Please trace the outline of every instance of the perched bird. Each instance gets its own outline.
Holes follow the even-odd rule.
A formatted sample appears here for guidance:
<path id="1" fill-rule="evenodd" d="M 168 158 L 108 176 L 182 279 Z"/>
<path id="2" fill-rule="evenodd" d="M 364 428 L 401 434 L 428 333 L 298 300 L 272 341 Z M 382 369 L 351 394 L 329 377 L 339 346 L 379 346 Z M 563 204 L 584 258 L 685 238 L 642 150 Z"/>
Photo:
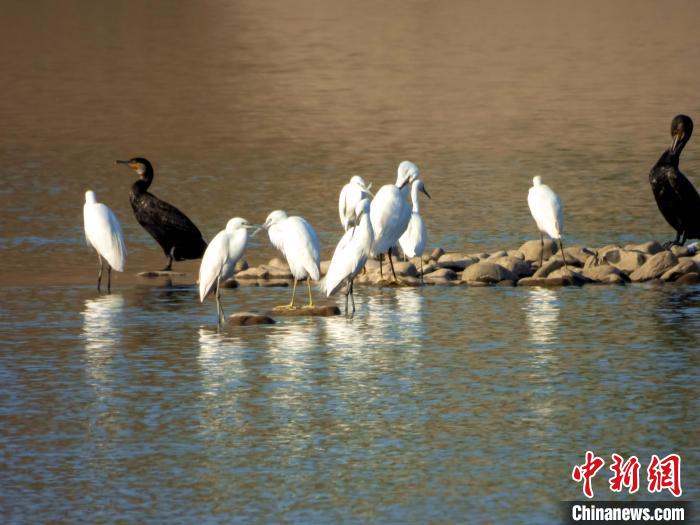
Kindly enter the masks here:
<path id="1" fill-rule="evenodd" d="M 162 248 L 167 258 L 167 263 L 163 271 L 171 270 L 173 260 L 180 261 L 188 259 L 200 259 L 208 246 L 198 228 L 180 210 L 168 203 L 159 199 L 147 191 L 153 180 L 154 173 L 151 163 L 145 158 L 137 157 L 127 161 L 117 160 L 117 164 L 126 164 L 138 174 L 140 178 L 132 185 L 130 193 L 130 202 L 136 219 L 142 226 L 158 243 Z"/>
<path id="2" fill-rule="evenodd" d="M 368 258 L 374 237 L 370 217 L 370 200 L 362 199 L 356 206 L 354 212 L 357 224 L 347 231 L 345 233 L 337 245 L 327 272 L 324 283 L 324 287 L 327 297 L 337 292 L 346 283 L 345 302 L 345 314 L 348 315 L 348 295 L 352 301 L 352 311 L 354 315 L 355 307 L 353 292 L 353 285 L 354 279 L 364 266 Z"/>
<path id="3" fill-rule="evenodd" d="M 423 282 L 423 266 L 422 255 L 424 251 L 427 238 L 426 226 L 420 214 L 418 196 L 419 191 L 423 193 L 430 199 L 430 195 L 426 190 L 423 182 L 419 179 L 415 179 L 411 186 L 412 212 L 408 225 L 404 233 L 399 239 L 399 243 L 404 254 L 410 258 L 418 256 L 420 258 L 421 272 L 421 282 Z"/>
<path id="4" fill-rule="evenodd" d="M 310 280 L 320 280 L 320 244 L 316 233 L 310 224 L 303 218 L 296 216 L 288 217 L 284 211 L 276 210 L 269 214 L 262 227 L 267 230 L 271 243 L 282 252 L 286 259 L 294 279 L 293 291 L 291 303 L 285 308 L 294 308 L 294 297 L 298 280 L 306 278 L 309 296 L 309 307 L 313 307 L 311 292 Z"/>
<path id="5" fill-rule="evenodd" d="M 255 227 L 244 219 L 237 217 L 229 220 L 225 229 L 221 231 L 212 239 L 203 256 L 199 272 L 199 295 L 201 303 L 215 288 L 215 295 L 217 306 L 218 320 L 222 324 L 224 320 L 224 314 L 220 299 L 220 283 L 233 276 L 236 263 L 242 256 L 248 241 L 248 229 Z"/>
<path id="6" fill-rule="evenodd" d="M 358 220 L 355 214 L 357 204 L 362 200 L 372 197 L 372 193 L 370 192 L 371 184 L 367 185 L 362 177 L 356 175 L 350 178 L 350 182 L 343 187 L 340 193 L 338 206 L 340 219 L 342 226 L 346 232 L 350 226 L 354 226 Z"/>
<path id="7" fill-rule="evenodd" d="M 651 170 L 649 176 L 650 183 L 659 209 L 666 220 L 676 231 L 676 240 L 665 243 L 667 247 L 674 244 L 683 245 L 688 238 L 700 238 L 700 195 L 693 185 L 678 168 L 680 155 L 684 147 L 692 135 L 693 125 L 691 118 L 685 115 L 678 115 L 672 120 L 671 127 L 672 142 L 669 149 L 665 151 Z"/>
<path id="8" fill-rule="evenodd" d="M 399 166 L 395 185 L 385 185 L 380 188 L 371 203 L 370 215 L 374 236 L 374 241 L 371 252 L 372 257 L 380 256 L 380 276 L 382 274 L 383 253 L 387 252 L 392 273 L 395 281 L 397 280 L 391 256 L 391 251 L 407 227 L 411 216 L 411 207 L 406 199 L 407 186 L 420 177 L 419 169 L 415 164 L 409 161 L 402 161 Z"/>
<path id="9" fill-rule="evenodd" d="M 562 257 L 565 267 L 567 267 L 561 237 L 563 230 L 563 213 L 561 204 L 559 198 L 547 185 L 543 184 L 540 176 L 533 177 L 533 187 L 529 188 L 528 199 L 529 208 L 540 232 L 541 241 L 540 260 L 540 267 L 542 266 L 543 258 L 543 232 L 554 240 L 558 240 L 562 253 Z"/>
<path id="10" fill-rule="evenodd" d="M 103 268 L 103 258 L 108 262 L 108 293 L 111 292 L 111 272 L 112 268 L 120 272 L 124 272 L 127 251 L 125 245 L 121 226 L 113 212 L 105 205 L 96 201 L 95 193 L 89 190 L 85 193 L 84 216 L 84 227 L 87 244 L 95 249 L 98 255 L 99 269 L 98 273 L 97 290 L 100 291 Z"/>

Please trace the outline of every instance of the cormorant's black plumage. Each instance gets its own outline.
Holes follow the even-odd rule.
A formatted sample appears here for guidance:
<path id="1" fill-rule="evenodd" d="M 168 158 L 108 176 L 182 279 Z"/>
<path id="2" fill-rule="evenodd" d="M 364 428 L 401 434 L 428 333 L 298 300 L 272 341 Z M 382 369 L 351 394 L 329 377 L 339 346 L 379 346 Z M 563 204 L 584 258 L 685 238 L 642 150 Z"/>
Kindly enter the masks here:
<path id="1" fill-rule="evenodd" d="M 673 120 L 671 126 L 672 143 L 668 150 L 664 152 L 650 172 L 649 177 L 650 183 L 660 211 L 669 224 L 675 229 L 677 234 L 676 239 L 667 244 L 678 244 L 683 245 L 688 238 L 700 238 L 700 196 L 693 185 L 678 168 L 680 155 L 693 132 L 693 122 L 688 116 L 678 115 Z"/>
<path id="2" fill-rule="evenodd" d="M 134 214 L 137 220 L 150 235 L 159 243 L 168 259 L 167 265 L 163 270 L 170 270 L 173 260 L 180 261 L 188 259 L 198 259 L 202 257 L 207 246 L 199 230 L 188 217 L 175 207 L 147 191 L 152 182 L 154 173 L 151 163 L 145 158 L 138 157 L 125 161 L 117 161 L 118 163 L 127 164 L 139 174 L 140 178 L 132 185 L 129 197 Z"/>

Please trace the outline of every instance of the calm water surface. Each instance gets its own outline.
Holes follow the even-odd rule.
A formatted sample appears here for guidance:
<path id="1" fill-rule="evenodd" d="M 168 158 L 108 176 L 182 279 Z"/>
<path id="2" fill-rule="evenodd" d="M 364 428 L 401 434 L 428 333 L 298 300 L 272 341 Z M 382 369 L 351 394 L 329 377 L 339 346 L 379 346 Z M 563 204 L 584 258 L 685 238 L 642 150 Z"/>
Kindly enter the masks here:
<path id="1" fill-rule="evenodd" d="M 611 452 L 638 456 L 644 468 L 651 454 L 682 454 L 684 499 L 698 499 L 700 287 L 636 286 L 552 290 L 489 288 L 359 289 L 356 319 L 286 319 L 276 325 L 216 333 L 214 304 L 199 305 L 193 285 L 197 262 L 177 265 L 191 274 L 174 283 L 138 280 L 134 273 L 163 266 L 162 252 L 134 220 L 127 199 L 132 174 L 112 164 L 116 158 L 144 155 L 155 162 L 154 193 L 184 209 L 209 239 L 234 215 L 259 223 L 275 207 L 307 217 L 318 230 L 327 257 L 340 235 L 336 207 L 338 189 L 355 173 L 379 186 L 393 181 L 399 160 L 417 161 L 433 199 L 422 206 L 432 247 L 480 252 L 515 247 L 536 235 L 525 201 L 532 175 L 541 174 L 564 200 L 568 243 L 593 245 L 672 238 L 653 201 L 646 174 L 668 143 L 670 119 L 680 111 L 700 119 L 699 5 L 694 1 L 545 2 L 234 2 L 26 2 L 7 0 L 0 16 L 0 161 L 0 513 L 3 522 L 356 522 L 558 522 L 558 502 L 582 497 L 570 471 L 589 448 L 609 461 Z M 94 292 L 95 258 L 83 244 L 82 203 L 88 187 L 117 213 L 130 248 L 126 274 L 115 276 L 112 296 Z M 267 308 L 288 301 L 289 288 L 241 288 L 224 292 L 226 311 Z M 683 168 L 698 186 L 700 148 L 692 138 L 683 155 Z M 262 235 L 249 246 L 248 260 L 261 263 L 273 254 Z M 593 481 L 597 497 L 611 498 L 604 473 Z"/>

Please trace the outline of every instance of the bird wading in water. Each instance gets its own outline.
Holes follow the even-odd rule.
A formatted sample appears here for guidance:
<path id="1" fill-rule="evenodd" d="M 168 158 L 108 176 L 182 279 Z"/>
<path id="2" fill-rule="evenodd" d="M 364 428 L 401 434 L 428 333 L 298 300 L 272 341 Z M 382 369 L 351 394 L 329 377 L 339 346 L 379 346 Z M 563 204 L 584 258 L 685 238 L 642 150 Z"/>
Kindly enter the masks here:
<path id="1" fill-rule="evenodd" d="M 683 245 L 689 238 L 700 238 L 700 195 L 693 185 L 678 168 L 681 152 L 692 135 L 693 123 L 689 116 L 683 115 L 678 115 L 672 120 L 671 127 L 672 142 L 670 146 L 661 156 L 649 173 L 649 179 L 659 210 L 666 220 L 676 231 L 676 239 L 665 243 L 665 247 L 672 245 Z"/>
<path id="2" fill-rule="evenodd" d="M 126 164 L 139 175 L 139 179 L 133 183 L 129 196 L 131 205 L 136 219 L 149 234 L 158 242 L 167 258 L 167 263 L 162 271 L 171 271 L 173 260 L 180 261 L 191 259 L 200 259 L 206 250 L 207 244 L 203 238 L 201 232 L 187 216 L 174 206 L 156 197 L 148 191 L 154 176 L 154 171 L 151 164 L 147 159 L 139 157 L 128 160 L 117 160 L 116 164 Z"/>

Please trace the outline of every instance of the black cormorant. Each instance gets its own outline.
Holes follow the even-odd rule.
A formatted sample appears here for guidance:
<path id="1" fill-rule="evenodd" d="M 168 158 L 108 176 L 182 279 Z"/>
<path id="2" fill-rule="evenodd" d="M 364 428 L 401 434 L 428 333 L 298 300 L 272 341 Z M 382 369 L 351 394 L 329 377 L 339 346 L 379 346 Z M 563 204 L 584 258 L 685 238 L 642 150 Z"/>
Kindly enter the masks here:
<path id="1" fill-rule="evenodd" d="M 668 150 L 664 152 L 660 158 L 651 170 L 649 176 L 650 183 L 660 211 L 669 224 L 677 231 L 676 239 L 665 244 L 667 245 L 683 245 L 688 238 L 700 238 L 700 196 L 694 186 L 681 172 L 678 168 L 680 154 L 691 136 L 693 129 L 693 123 L 689 116 L 683 115 L 678 115 L 672 120 L 671 127 L 672 143 Z"/>
<path id="2" fill-rule="evenodd" d="M 191 220 L 178 209 L 170 204 L 161 200 L 147 191 L 153 180 L 154 173 L 151 163 L 145 158 L 138 157 L 125 161 L 117 160 L 117 164 L 126 164 L 141 176 L 132 186 L 129 197 L 134 214 L 137 220 L 150 235 L 159 243 L 168 259 L 164 271 L 171 270 L 173 260 L 180 261 L 188 259 L 200 259 L 206 250 L 207 244 L 198 228 L 193 224 Z"/>

